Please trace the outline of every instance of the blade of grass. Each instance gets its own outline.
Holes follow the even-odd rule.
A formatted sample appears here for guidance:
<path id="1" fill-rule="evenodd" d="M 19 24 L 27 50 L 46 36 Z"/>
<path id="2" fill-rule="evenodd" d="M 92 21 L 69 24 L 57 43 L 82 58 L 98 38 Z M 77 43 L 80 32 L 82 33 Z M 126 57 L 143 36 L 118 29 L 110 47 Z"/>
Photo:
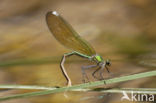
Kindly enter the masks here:
<path id="1" fill-rule="evenodd" d="M 69 87 L 65 87 L 59 88 L 52 90 L 48 90 L 35 92 L 20 94 L 15 95 L 11 96 L 2 97 L 1 96 L 0 101 L 12 99 L 19 98 L 23 98 L 37 96 L 50 94 L 54 93 L 63 92 L 69 90 L 78 89 L 82 89 L 92 87 L 103 85 L 115 83 L 122 82 L 126 81 L 133 80 L 146 77 L 156 76 L 156 71 L 149 71 L 151 72 L 147 72 L 135 74 L 126 76 L 119 77 L 111 79 L 104 80 L 100 81 L 93 82 L 81 84 L 80 85 L 76 85 Z"/>
<path id="2" fill-rule="evenodd" d="M 133 93 L 139 93 L 137 92 L 142 93 L 149 93 L 156 94 L 156 88 L 102 88 L 88 89 L 85 88 L 81 89 L 69 89 L 69 91 L 84 91 L 82 92 L 86 91 L 90 92 L 88 91 L 96 91 L 110 93 L 122 93 L 124 91 L 127 93 L 131 93 L 129 92 L 133 91 Z M 51 87 L 41 86 L 23 85 L 0 85 L 0 88 L 5 89 L 17 89 L 32 90 L 53 90 L 58 88 L 56 87 Z"/>
<path id="3" fill-rule="evenodd" d="M 48 87 L 42 86 L 38 86 L 32 85 L 34 86 L 30 85 L 32 86 L 28 85 L 0 85 L 0 88 L 4 89 L 2 88 L 7 89 L 26 89 L 31 90 L 29 89 L 38 90 L 53 90 L 57 88 L 58 87 Z"/>

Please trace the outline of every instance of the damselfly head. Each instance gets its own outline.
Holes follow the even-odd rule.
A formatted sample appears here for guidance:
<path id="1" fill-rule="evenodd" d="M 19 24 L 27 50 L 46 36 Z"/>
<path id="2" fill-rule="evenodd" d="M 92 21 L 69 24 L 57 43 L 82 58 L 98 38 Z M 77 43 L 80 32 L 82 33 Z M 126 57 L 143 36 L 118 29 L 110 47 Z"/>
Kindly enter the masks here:
<path id="1" fill-rule="evenodd" d="M 111 66 L 111 63 L 109 59 L 107 59 L 106 62 L 106 66 Z"/>

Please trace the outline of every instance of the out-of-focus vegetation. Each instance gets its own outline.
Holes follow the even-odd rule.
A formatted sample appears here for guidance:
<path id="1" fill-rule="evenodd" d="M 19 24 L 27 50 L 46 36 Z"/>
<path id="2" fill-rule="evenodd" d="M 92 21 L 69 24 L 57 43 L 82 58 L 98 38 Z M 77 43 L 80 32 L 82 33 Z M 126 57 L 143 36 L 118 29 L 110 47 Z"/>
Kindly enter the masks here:
<path id="1" fill-rule="evenodd" d="M 13 84 L 53 86 L 65 86 L 66 81 L 61 73 L 59 65 L 60 56 L 64 53 L 71 52 L 58 43 L 48 30 L 45 20 L 45 16 L 46 12 L 55 10 L 61 14 L 76 30 L 80 35 L 91 43 L 98 53 L 102 55 L 104 59 L 108 58 L 112 60 L 112 66 L 110 67 L 111 75 L 104 73 L 105 77 L 108 78 L 140 72 L 147 71 L 155 68 L 156 62 L 150 62 L 151 59 L 155 61 L 156 31 L 156 12 L 155 14 L 156 6 L 156 0 L 84 0 L 85 1 L 79 0 L 29 0 L 25 1 L 21 0 L 1 0 L 0 3 L 0 51 L 0 64 L 11 62 L 12 63 L 19 61 L 19 65 L 11 65 L 0 66 L 0 84 Z M 42 102 L 51 103 L 58 103 L 62 102 L 66 103 L 71 102 L 85 102 L 83 101 L 79 101 L 82 95 L 81 93 L 73 94 L 75 93 L 67 93 L 68 97 L 64 97 L 64 93 L 60 93 L 60 94 L 38 97 L 30 99 L 25 99 L 10 101 L 13 103 L 21 102 L 26 103 L 44 103 Z M 91 64 L 91 63 L 75 56 L 68 59 L 67 64 L 65 65 L 74 84 L 78 84 L 82 83 L 81 66 Z M 154 77 L 152 78 L 146 79 L 138 81 L 138 80 L 120 84 L 111 86 L 112 87 L 155 87 Z M 117 101 L 120 102 L 120 95 L 113 95 L 106 98 L 90 100 L 85 101 L 86 103 L 97 102 L 102 103 L 106 101 L 112 103 Z M 18 93 L 22 91 L 12 90 L 14 91 L 1 92 L 0 95 L 9 95 L 13 93 Z M 95 96 L 100 95 L 97 93 L 86 93 L 82 96 Z M 26 62 L 32 60 L 37 60 L 34 64 L 30 62 L 31 66 Z M 93 70 L 87 70 L 89 76 L 95 69 Z M 45 57 L 48 59 L 46 63 Z M 48 60 L 52 60 L 51 64 Z M 91 80 L 95 80 L 92 77 Z M 76 63 L 75 59 L 78 60 Z"/>

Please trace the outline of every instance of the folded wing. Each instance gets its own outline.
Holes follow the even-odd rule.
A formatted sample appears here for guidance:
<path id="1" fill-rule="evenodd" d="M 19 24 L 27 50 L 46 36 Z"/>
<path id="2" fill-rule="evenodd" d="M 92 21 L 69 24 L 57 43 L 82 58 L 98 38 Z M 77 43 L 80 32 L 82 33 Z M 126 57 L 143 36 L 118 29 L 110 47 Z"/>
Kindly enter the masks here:
<path id="1" fill-rule="evenodd" d="M 54 36 L 61 44 L 70 49 L 74 51 L 75 51 L 79 52 L 88 56 L 92 56 L 92 55 L 96 54 L 95 51 L 91 45 L 77 34 L 74 30 L 71 25 L 66 22 L 56 11 L 52 11 L 54 12 L 48 12 L 46 16 L 46 21 L 50 31 L 51 31 Z"/>

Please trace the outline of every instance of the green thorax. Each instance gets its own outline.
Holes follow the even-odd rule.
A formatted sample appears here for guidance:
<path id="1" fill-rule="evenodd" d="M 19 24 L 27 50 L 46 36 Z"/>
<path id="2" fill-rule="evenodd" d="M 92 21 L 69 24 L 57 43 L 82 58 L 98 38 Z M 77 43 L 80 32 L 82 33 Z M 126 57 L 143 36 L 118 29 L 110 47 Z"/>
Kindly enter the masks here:
<path id="1" fill-rule="evenodd" d="M 99 55 L 95 55 L 94 58 L 95 61 L 98 62 L 103 62 L 103 58 Z"/>

